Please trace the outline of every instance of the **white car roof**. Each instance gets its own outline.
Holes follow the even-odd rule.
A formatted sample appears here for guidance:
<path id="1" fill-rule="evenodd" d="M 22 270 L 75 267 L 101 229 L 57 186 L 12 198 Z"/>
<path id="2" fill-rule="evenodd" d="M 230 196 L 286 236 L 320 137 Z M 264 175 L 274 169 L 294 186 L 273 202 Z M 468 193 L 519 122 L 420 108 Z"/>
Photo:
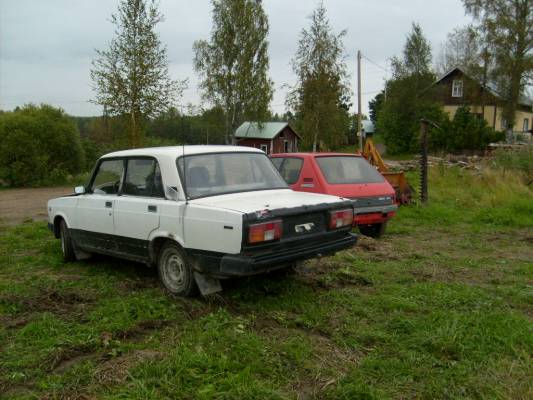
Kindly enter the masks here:
<path id="1" fill-rule="evenodd" d="M 244 146 L 214 145 L 186 145 L 184 146 L 175 146 L 157 147 L 133 149 L 118 151 L 106 154 L 100 158 L 103 158 L 137 156 L 164 156 L 177 157 L 183 155 L 190 155 L 208 153 L 239 152 L 264 153 L 259 149 Z"/>

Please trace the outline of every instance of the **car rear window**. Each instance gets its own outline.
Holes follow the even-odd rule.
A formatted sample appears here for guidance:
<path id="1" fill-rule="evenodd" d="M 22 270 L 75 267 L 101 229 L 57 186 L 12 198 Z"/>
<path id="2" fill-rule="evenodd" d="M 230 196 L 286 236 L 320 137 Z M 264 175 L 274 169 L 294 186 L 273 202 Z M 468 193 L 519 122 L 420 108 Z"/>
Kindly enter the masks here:
<path id="1" fill-rule="evenodd" d="M 231 152 L 229 153 L 211 153 L 185 156 L 186 162 L 184 162 L 184 157 L 179 157 L 177 161 L 179 172 L 186 189 L 187 197 L 191 199 L 230 193 L 277 189 L 286 189 L 287 185 L 278 172 L 264 153 L 246 152 Z"/>
<path id="2" fill-rule="evenodd" d="M 326 156 L 324 157 L 316 157 L 316 160 L 322 173 L 329 184 L 345 184 L 368 183 L 380 183 L 384 181 L 384 179 L 382 175 L 362 157 L 350 156 Z"/>
<path id="3" fill-rule="evenodd" d="M 300 173 L 303 163 L 303 159 L 295 157 L 273 157 L 272 161 L 274 165 L 278 170 L 286 182 L 290 185 L 294 184 L 298 181 Z"/>

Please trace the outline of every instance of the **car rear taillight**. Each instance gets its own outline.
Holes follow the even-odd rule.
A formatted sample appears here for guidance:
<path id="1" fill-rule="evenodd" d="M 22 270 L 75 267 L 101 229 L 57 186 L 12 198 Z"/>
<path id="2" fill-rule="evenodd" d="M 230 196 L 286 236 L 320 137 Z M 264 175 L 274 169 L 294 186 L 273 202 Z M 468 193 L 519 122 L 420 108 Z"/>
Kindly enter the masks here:
<path id="1" fill-rule="evenodd" d="M 282 230 L 282 220 L 276 220 L 267 222 L 250 225 L 249 228 L 248 243 L 253 244 L 277 240 L 281 238 Z"/>
<path id="2" fill-rule="evenodd" d="M 337 229 L 348 226 L 351 226 L 353 222 L 354 214 L 352 209 L 346 209 L 342 210 L 334 211 L 330 212 L 330 216 L 329 229 Z"/>

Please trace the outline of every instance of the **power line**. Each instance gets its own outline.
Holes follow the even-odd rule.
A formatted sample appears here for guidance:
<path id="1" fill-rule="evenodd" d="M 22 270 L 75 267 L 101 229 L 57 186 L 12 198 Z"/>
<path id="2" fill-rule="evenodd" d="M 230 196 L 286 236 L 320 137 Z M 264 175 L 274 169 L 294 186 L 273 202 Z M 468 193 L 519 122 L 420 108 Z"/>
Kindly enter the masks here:
<path id="1" fill-rule="evenodd" d="M 364 58 L 372 64 L 379 68 L 388 73 L 389 71 L 389 69 L 380 65 L 376 62 L 367 57 L 366 55 L 362 54 L 363 59 Z"/>

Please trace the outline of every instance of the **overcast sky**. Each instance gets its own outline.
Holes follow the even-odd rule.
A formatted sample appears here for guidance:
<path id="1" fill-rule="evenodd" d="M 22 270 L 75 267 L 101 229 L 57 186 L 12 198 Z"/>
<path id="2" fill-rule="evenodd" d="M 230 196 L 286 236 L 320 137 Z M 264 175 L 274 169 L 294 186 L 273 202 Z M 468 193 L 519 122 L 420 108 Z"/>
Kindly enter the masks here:
<path id="1" fill-rule="evenodd" d="M 0 0 L 0 109 L 12 109 L 19 104 L 45 102 L 62 108 L 72 115 L 84 116 L 101 114 L 101 108 L 88 102 L 93 96 L 89 74 L 91 62 L 95 55 L 94 49 L 105 49 L 113 35 L 113 26 L 108 20 L 115 11 L 119 0 Z M 442 42 L 454 27 L 465 25 L 471 20 L 466 17 L 460 0 L 323 0 L 331 23 L 336 32 L 347 28 L 345 42 L 347 63 L 352 75 L 350 82 L 355 97 L 356 53 L 358 49 L 378 66 L 365 59 L 362 66 L 363 82 L 363 110 L 367 111 L 368 103 L 383 86 L 389 58 L 401 52 L 412 21 L 419 22 L 432 45 L 434 57 L 438 54 Z M 211 5 L 209 0 L 160 0 L 160 8 L 166 19 L 158 27 L 163 44 L 167 46 L 171 76 L 176 79 L 189 78 L 189 87 L 184 93 L 181 104 L 200 104 L 196 78 L 192 65 L 192 43 L 198 39 L 208 39 L 211 28 Z M 297 0 L 262 0 L 270 23 L 270 75 L 275 83 L 275 92 L 271 107 L 276 112 L 283 112 L 286 92 L 283 85 L 295 83 L 289 61 L 295 52 L 301 28 L 309 24 L 308 17 L 319 1 Z"/>

